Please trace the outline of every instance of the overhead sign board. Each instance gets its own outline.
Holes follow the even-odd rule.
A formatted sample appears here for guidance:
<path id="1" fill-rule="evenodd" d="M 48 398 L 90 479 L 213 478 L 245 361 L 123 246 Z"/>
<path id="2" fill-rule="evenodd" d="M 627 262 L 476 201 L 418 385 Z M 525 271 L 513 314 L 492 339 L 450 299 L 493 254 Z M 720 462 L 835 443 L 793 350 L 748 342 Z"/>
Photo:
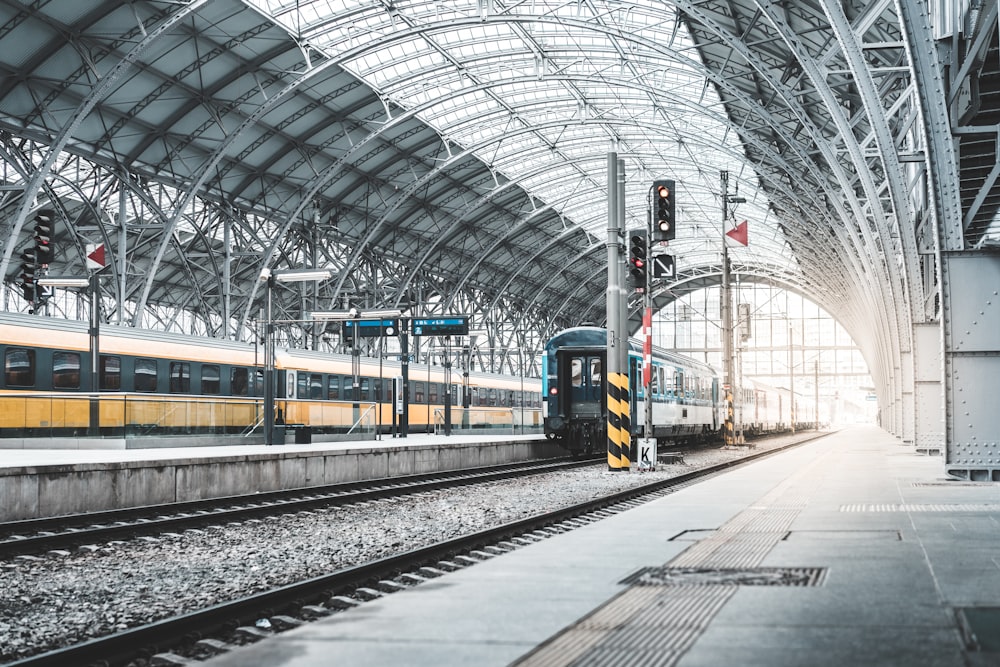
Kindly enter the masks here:
<path id="1" fill-rule="evenodd" d="M 343 321 L 343 335 L 345 339 L 352 339 L 356 336 L 363 337 L 397 336 L 399 333 L 399 324 L 398 319 L 359 319 Z"/>
<path id="2" fill-rule="evenodd" d="M 458 317 L 418 318 L 411 319 L 411 333 L 415 336 L 434 336 L 467 335 L 469 330 L 468 323 L 468 317 L 464 316 Z"/>

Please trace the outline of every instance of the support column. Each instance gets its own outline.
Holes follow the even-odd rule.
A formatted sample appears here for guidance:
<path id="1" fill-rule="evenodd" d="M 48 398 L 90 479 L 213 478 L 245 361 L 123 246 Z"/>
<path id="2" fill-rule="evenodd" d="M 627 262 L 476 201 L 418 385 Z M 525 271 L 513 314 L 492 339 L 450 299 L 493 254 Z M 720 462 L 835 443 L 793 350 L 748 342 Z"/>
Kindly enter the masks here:
<path id="1" fill-rule="evenodd" d="M 942 360 L 941 323 L 934 322 L 914 325 L 914 346 L 913 391 L 914 409 L 914 444 L 917 452 L 934 455 L 940 455 L 944 449 L 945 400 L 942 382 Z"/>
<path id="2" fill-rule="evenodd" d="M 942 276 L 943 313 L 945 332 L 945 394 L 946 442 L 945 456 L 946 472 L 955 477 L 977 481 L 1000 481 L 1000 413 L 997 409 L 997 397 L 1000 392 L 1000 295 L 1000 253 L 994 251 L 942 252 Z"/>

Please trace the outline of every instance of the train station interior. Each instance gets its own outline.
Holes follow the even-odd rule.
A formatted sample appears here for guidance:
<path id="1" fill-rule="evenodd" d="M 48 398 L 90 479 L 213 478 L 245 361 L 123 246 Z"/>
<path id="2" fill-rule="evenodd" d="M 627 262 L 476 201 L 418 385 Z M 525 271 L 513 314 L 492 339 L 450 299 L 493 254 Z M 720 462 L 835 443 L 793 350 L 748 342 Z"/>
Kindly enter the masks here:
<path id="1" fill-rule="evenodd" d="M 819 422 L 873 421 L 904 445 L 942 457 L 949 475 L 968 480 L 1000 480 L 996 392 L 1000 369 L 1000 191 L 997 153 L 1000 77 L 997 0 L 636 1 L 378 0 L 154 0 L 32 3 L 0 2 L 0 233 L 4 312 L 257 344 L 268 331 L 282 348 L 400 359 L 398 336 L 349 340 L 339 322 L 312 317 L 319 313 L 393 314 L 411 318 L 468 318 L 466 336 L 412 338 L 408 352 L 419 363 L 539 378 L 544 341 L 566 327 L 608 324 L 609 274 L 619 275 L 626 333 L 639 337 L 647 300 L 652 309 L 652 343 L 728 369 L 733 382 L 752 377 L 801 392 L 814 400 Z M 654 182 L 672 181 L 675 212 L 669 239 L 648 252 L 671 257 L 672 268 L 641 293 L 624 281 L 628 231 L 652 226 Z"/>

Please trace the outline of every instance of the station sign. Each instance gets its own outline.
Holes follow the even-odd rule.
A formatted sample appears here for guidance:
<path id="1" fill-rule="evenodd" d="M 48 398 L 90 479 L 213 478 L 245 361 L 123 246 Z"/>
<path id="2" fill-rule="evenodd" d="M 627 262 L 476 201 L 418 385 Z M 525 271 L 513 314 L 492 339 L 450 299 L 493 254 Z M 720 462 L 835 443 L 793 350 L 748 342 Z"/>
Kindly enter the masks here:
<path id="1" fill-rule="evenodd" d="M 468 317 L 464 316 L 457 317 L 417 318 L 411 319 L 411 333 L 415 336 L 435 336 L 468 335 Z"/>
<path id="2" fill-rule="evenodd" d="M 399 332 L 399 323 L 398 319 L 358 319 L 343 321 L 343 337 L 348 340 L 352 340 L 356 336 L 360 338 L 365 337 L 398 336 Z"/>

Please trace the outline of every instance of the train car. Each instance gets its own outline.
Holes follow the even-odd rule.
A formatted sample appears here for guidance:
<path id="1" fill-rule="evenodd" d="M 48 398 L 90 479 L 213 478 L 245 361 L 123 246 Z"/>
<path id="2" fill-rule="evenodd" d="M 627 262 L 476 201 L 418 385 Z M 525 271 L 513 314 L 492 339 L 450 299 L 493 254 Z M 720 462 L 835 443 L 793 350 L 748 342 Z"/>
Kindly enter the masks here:
<path id="1" fill-rule="evenodd" d="M 597 327 L 576 327 L 559 332 L 547 342 L 543 359 L 544 423 L 546 436 L 558 441 L 573 454 L 595 453 L 607 450 L 607 392 L 603 370 L 606 366 L 607 330 Z M 724 417 L 719 374 L 710 366 L 659 347 L 653 347 L 648 389 L 652 407 L 651 429 L 647 436 L 665 443 L 681 443 L 719 438 Z M 628 379 L 632 435 L 640 435 L 644 432 L 646 389 L 643 379 L 642 347 L 636 341 L 630 341 L 628 352 Z"/>
<path id="2" fill-rule="evenodd" d="M 283 349 L 276 353 L 277 408 L 282 410 L 282 420 L 288 423 L 311 425 L 314 432 L 338 432 L 364 421 L 385 433 L 392 427 L 396 402 L 394 379 L 401 378 L 403 369 L 397 355 L 386 358 L 359 357 L 356 370 L 351 356 L 310 351 Z M 466 378 L 453 371 L 447 378 L 444 367 L 410 363 L 408 370 L 408 423 L 410 432 L 430 432 L 444 424 L 446 408 L 451 410 L 451 423 L 456 426 L 488 428 L 527 422 L 526 426 L 538 425 L 541 403 L 541 388 L 539 379 L 472 372 Z"/>
<path id="3" fill-rule="evenodd" d="M 0 352 L 5 368 L 0 380 L 0 437 L 120 436 L 200 434 L 247 434 L 261 427 L 264 389 L 263 347 L 252 344 L 102 324 L 96 395 L 90 393 L 94 384 L 88 327 L 84 322 L 0 312 Z M 308 426 L 313 433 L 347 433 L 362 423 L 366 429 L 390 428 L 395 401 L 391 380 L 400 374 L 400 362 L 361 357 L 356 367 L 350 355 L 278 349 L 275 356 L 275 407 L 281 422 Z M 494 422 L 537 421 L 541 400 L 540 380 L 472 372 L 467 382 L 454 374 L 447 385 L 441 367 L 409 364 L 409 430 L 430 432 L 444 417 L 446 391 L 451 399 L 453 424 L 485 427 Z M 470 411 L 478 411 L 470 424 Z"/>
<path id="4" fill-rule="evenodd" d="M 739 394 L 735 399 L 736 418 L 746 436 L 751 437 L 786 432 L 793 427 L 792 393 L 788 388 L 777 387 L 752 379 L 744 379 Z M 794 427 L 798 429 L 813 428 L 815 424 L 815 402 L 802 395 L 795 393 Z"/>

